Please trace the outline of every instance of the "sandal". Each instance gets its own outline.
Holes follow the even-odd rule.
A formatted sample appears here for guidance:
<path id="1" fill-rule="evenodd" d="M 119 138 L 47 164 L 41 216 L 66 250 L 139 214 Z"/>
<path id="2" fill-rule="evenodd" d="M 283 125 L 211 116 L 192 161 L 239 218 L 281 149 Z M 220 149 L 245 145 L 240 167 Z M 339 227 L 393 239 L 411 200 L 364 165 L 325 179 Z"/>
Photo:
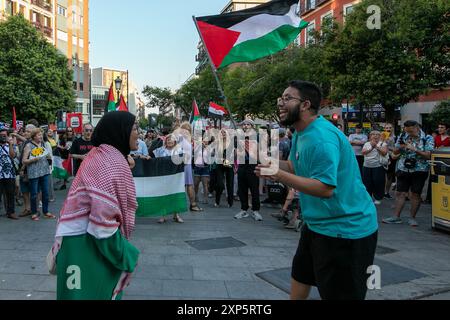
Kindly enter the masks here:
<path id="1" fill-rule="evenodd" d="M 44 213 L 44 217 L 48 219 L 56 219 L 56 215 L 55 217 L 54 215 L 50 213 L 46 213 L 45 215 Z"/>
<path id="2" fill-rule="evenodd" d="M 39 215 L 35 214 L 36 215 L 32 215 L 31 218 L 33 221 L 39 221 L 40 220 Z"/>
<path id="3" fill-rule="evenodd" d="M 177 215 L 173 218 L 174 222 L 180 223 L 184 223 L 184 220 L 179 216 Z"/>
<path id="4" fill-rule="evenodd" d="M 199 205 L 192 206 L 191 204 L 190 209 L 190 211 L 195 212 L 200 212 L 205 211 L 201 208 L 197 206 Z"/>
<path id="5" fill-rule="evenodd" d="M 21 217 L 26 217 L 32 215 L 32 214 L 31 210 L 25 210 L 18 216 Z"/>

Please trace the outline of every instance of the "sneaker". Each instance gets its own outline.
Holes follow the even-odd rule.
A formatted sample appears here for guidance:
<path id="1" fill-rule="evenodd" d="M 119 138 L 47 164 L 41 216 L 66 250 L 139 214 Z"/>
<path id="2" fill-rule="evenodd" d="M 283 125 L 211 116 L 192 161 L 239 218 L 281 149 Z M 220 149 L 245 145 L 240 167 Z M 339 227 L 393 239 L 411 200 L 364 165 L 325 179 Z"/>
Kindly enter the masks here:
<path id="1" fill-rule="evenodd" d="M 66 190 L 67 189 L 66 185 L 62 185 L 59 189 L 60 190 Z"/>
<path id="2" fill-rule="evenodd" d="M 252 213 L 252 217 L 253 217 L 255 221 L 263 221 L 263 218 L 262 217 L 258 211 L 253 211 Z"/>
<path id="3" fill-rule="evenodd" d="M 217 208 L 219 207 L 219 204 L 215 203 L 214 202 L 214 207 Z"/>
<path id="4" fill-rule="evenodd" d="M 210 192 L 208 195 L 208 198 L 213 198 L 213 196 Z"/>
<path id="5" fill-rule="evenodd" d="M 376 205 L 381 205 L 381 201 L 377 200 L 375 200 L 374 203 Z"/>
<path id="6" fill-rule="evenodd" d="M 288 224 L 284 226 L 284 228 L 289 229 L 296 229 L 297 227 L 297 223 L 298 219 L 292 219 Z"/>
<path id="7" fill-rule="evenodd" d="M 402 223 L 402 219 L 397 217 L 388 217 L 390 218 L 386 218 L 382 220 L 383 223 L 388 224 L 400 224 Z"/>
<path id="8" fill-rule="evenodd" d="M 270 216 L 275 218 L 279 220 L 281 220 L 284 216 L 285 215 L 281 212 L 274 212 L 276 213 L 271 213 Z"/>
<path id="9" fill-rule="evenodd" d="M 410 218 L 408 221 L 409 226 L 414 227 L 418 227 L 418 221 L 417 223 L 416 219 Z"/>
<path id="10" fill-rule="evenodd" d="M 386 199 L 390 199 L 389 200 L 394 198 L 388 193 L 384 195 L 385 200 Z"/>
<path id="11" fill-rule="evenodd" d="M 248 215 L 247 211 L 241 210 L 241 211 L 233 217 L 236 219 L 240 219 L 249 217 L 249 213 Z"/>

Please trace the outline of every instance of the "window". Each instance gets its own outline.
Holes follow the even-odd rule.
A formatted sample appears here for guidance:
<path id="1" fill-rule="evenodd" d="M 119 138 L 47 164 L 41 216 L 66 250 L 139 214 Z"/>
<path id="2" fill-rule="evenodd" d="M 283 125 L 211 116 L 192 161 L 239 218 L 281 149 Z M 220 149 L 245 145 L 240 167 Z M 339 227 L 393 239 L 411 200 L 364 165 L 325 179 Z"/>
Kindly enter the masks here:
<path id="1" fill-rule="evenodd" d="M 72 22 L 75 23 L 77 22 L 77 16 L 75 12 L 74 11 L 72 18 Z"/>
<path id="2" fill-rule="evenodd" d="M 76 107 L 75 112 L 79 113 L 83 113 L 83 103 L 81 103 L 77 102 L 76 105 Z"/>
<path id="3" fill-rule="evenodd" d="M 325 14 L 321 16 L 321 25 L 327 25 L 332 22 L 333 18 L 333 11 L 330 11 Z"/>
<path id="4" fill-rule="evenodd" d="M 67 17 L 67 9 L 65 7 L 58 5 L 58 14 L 62 16 Z"/>
<path id="5" fill-rule="evenodd" d="M 77 90 L 77 89 L 78 85 L 77 87 L 77 82 L 75 81 L 73 81 L 73 89 L 76 90 Z"/>
<path id="6" fill-rule="evenodd" d="M 311 44 L 313 44 L 315 41 L 314 33 L 315 29 L 315 22 L 313 21 L 314 22 L 310 22 L 306 29 L 306 45 Z"/>
<path id="7" fill-rule="evenodd" d="M 306 0 L 306 10 L 308 10 L 315 9 L 316 5 L 316 0 Z"/>
<path id="8" fill-rule="evenodd" d="M 80 16 L 80 25 L 83 25 L 84 24 L 84 20 L 83 16 Z"/>
<path id="9" fill-rule="evenodd" d="M 348 14 L 349 15 L 352 11 L 353 13 L 354 8 L 353 4 L 348 4 L 343 6 L 343 12 L 344 16 L 343 18 L 345 23 L 345 20 Z"/>
<path id="10" fill-rule="evenodd" d="M 79 87 L 79 91 L 84 91 L 84 84 L 80 82 Z"/>

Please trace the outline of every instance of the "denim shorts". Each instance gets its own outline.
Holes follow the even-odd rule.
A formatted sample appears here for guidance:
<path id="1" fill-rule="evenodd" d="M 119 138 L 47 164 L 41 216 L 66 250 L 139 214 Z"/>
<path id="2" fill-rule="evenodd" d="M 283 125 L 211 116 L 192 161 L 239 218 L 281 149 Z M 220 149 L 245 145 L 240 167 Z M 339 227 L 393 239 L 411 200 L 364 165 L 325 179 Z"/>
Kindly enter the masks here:
<path id="1" fill-rule="evenodd" d="M 194 166 L 194 176 L 207 177 L 211 176 L 210 175 L 210 173 L 209 166 L 200 167 L 196 166 Z"/>

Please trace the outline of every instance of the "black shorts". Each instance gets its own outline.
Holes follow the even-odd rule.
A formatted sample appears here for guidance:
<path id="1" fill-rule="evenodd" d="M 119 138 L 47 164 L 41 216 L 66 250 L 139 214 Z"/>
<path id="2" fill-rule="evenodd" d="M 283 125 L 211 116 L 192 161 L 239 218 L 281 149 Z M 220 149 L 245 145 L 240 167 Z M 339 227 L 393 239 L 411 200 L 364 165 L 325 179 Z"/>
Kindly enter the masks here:
<path id="1" fill-rule="evenodd" d="M 412 173 L 402 171 L 398 171 L 396 175 L 397 175 L 397 192 L 402 192 L 406 193 L 410 191 L 415 194 L 421 195 L 426 181 L 428 177 L 428 172 L 410 172 Z"/>
<path id="2" fill-rule="evenodd" d="M 292 278 L 298 282 L 306 285 L 317 286 L 322 299 L 327 300 L 364 300 L 367 292 L 367 282 L 369 275 L 367 272 L 368 267 L 373 265 L 378 236 L 378 232 L 364 238 L 354 240 L 330 237 L 313 232 L 304 224 L 297 252 L 293 260 L 292 273 Z"/>

